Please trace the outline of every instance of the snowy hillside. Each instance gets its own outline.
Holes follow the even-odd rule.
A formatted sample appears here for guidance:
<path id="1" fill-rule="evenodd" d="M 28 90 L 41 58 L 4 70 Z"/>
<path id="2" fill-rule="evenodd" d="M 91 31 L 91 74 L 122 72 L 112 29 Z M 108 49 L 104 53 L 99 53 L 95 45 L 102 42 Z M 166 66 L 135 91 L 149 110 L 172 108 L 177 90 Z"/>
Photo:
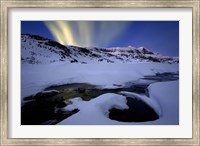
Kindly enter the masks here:
<path id="1" fill-rule="evenodd" d="M 131 46 L 127 47 L 123 47 L 119 48 L 120 47 L 112 48 L 98 48 L 94 47 L 86 48 L 74 46 L 65 46 L 55 41 L 50 40 L 39 36 L 27 34 L 22 34 L 21 37 L 21 59 L 22 63 L 35 64 L 47 64 L 55 62 L 81 63 L 83 64 L 94 63 L 122 63 L 145 62 L 150 62 L 173 63 L 178 63 L 179 61 L 178 57 L 175 57 L 163 56 L 158 53 L 155 53 L 147 49 L 142 47 L 138 48 L 131 47 Z"/>

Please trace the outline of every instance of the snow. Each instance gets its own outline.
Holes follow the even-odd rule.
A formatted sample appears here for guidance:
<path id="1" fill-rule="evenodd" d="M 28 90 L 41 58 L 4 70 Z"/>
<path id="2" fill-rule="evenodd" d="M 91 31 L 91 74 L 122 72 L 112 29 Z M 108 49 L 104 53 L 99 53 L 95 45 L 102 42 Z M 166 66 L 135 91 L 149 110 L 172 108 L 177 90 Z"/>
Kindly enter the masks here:
<path id="1" fill-rule="evenodd" d="M 24 60 L 26 59 L 33 62 L 38 63 L 47 63 L 55 61 L 58 61 L 60 57 L 58 53 L 59 51 L 58 50 L 55 46 L 55 48 L 53 48 L 50 46 L 45 45 L 45 44 L 47 41 L 46 39 L 45 41 L 43 40 L 42 42 L 31 38 L 29 36 L 23 35 L 22 38 L 21 48 L 22 57 Z M 52 48 L 55 51 L 53 52 L 51 51 Z M 55 52 L 57 52 L 57 53 L 53 53 Z M 22 61 L 23 63 L 23 60 Z"/>
<path id="2" fill-rule="evenodd" d="M 110 93 L 104 94 L 89 101 L 84 101 L 80 98 L 75 98 L 71 99 L 72 104 L 66 107 L 65 106 L 65 110 L 72 110 L 77 108 L 81 111 L 60 122 L 59 124 L 91 124 L 96 125 L 100 124 L 115 125 L 158 125 L 179 124 L 179 86 L 178 81 L 170 81 L 166 82 L 159 82 L 150 84 L 148 88 L 149 93 L 149 97 L 145 97 L 147 96 L 134 93 L 121 91 L 123 92 L 116 94 Z M 21 80 L 22 82 L 22 103 L 24 97 L 35 94 L 42 91 L 47 87 L 54 85 L 58 85 L 74 83 L 88 83 L 96 85 L 100 88 L 117 88 L 125 86 L 127 82 L 134 81 L 140 83 L 145 83 L 146 81 L 142 79 L 145 75 L 155 75 L 156 73 L 173 72 L 178 72 L 178 64 L 150 63 L 142 63 L 120 64 L 82 64 L 62 63 L 58 63 L 46 64 L 22 64 Z M 155 110 L 155 112 L 159 115 L 159 119 L 154 121 L 140 122 L 121 122 L 108 119 L 108 110 L 114 107 L 120 109 L 124 109 L 128 108 L 126 104 L 126 96 L 142 100 Z M 44 92 L 50 92 L 49 90 Z"/>
<path id="3" fill-rule="evenodd" d="M 154 83 L 149 86 L 150 97 L 149 98 L 144 95 L 140 95 L 135 93 L 127 92 L 119 92 L 125 96 L 112 93 L 104 94 L 96 98 L 89 101 L 84 101 L 80 98 L 71 99 L 72 104 L 65 107 L 64 110 L 69 111 L 75 109 L 79 109 L 79 112 L 60 122 L 58 125 L 111 125 L 109 124 L 116 125 L 125 125 L 123 124 L 132 125 L 172 125 L 179 124 L 179 102 L 178 85 L 178 81 L 169 81 L 171 82 L 166 82 Z M 159 119 L 154 121 L 142 122 L 119 122 L 108 118 L 108 113 L 109 109 L 114 108 L 123 109 L 127 109 L 126 100 L 125 95 L 132 98 L 137 98 L 143 101 L 153 108 L 159 116 Z"/>
<path id="4" fill-rule="evenodd" d="M 172 124 L 179 124 L 179 87 L 179 82 L 178 80 L 176 81 L 165 82 L 155 83 L 151 84 L 148 88 L 150 97 L 154 98 L 159 103 L 161 108 L 162 108 L 162 114 L 160 120 L 159 118 L 159 123 Z M 155 122 L 156 124 L 156 121 Z"/>
<path id="5" fill-rule="evenodd" d="M 58 123 L 58 125 L 70 125 L 68 124 L 77 125 L 92 125 L 105 124 L 109 124 L 118 123 L 117 121 L 113 121 L 108 118 L 109 110 L 109 109 L 113 108 L 122 109 L 127 109 L 128 107 L 126 104 L 126 99 L 124 96 L 111 93 L 107 93 L 109 94 L 104 94 L 98 97 L 87 102 L 88 101 L 82 101 L 81 98 L 77 98 L 71 99 L 72 105 L 67 106 L 65 109 L 66 111 L 70 111 L 74 109 L 79 109 L 80 111 L 76 114 Z"/>
<path id="6" fill-rule="evenodd" d="M 141 95 L 136 93 L 124 91 L 121 91 L 120 94 L 121 94 L 128 97 L 140 99 L 141 100 L 151 107 L 152 107 L 159 117 L 163 116 L 162 115 L 162 111 L 161 107 L 159 103 L 155 98 L 150 96 L 150 97 L 145 96 L 147 95 Z"/>
<path id="7" fill-rule="evenodd" d="M 143 47 L 138 48 L 130 47 L 123 47 L 103 48 L 99 48 L 89 47 L 85 48 L 74 46 L 64 46 L 54 41 L 49 40 L 38 36 L 28 35 L 23 34 L 22 36 L 21 34 L 21 51 L 22 57 L 21 55 L 22 63 L 25 64 L 49 64 L 54 62 L 83 63 L 81 64 L 90 63 L 100 64 L 109 63 L 125 63 L 129 62 L 133 63 L 138 62 L 153 62 L 153 61 L 169 63 L 177 63 L 178 61 L 178 57 L 172 57 L 160 55 L 159 53 L 155 53 Z"/>
<path id="8" fill-rule="evenodd" d="M 59 93 L 61 91 L 55 90 L 48 90 L 44 91 L 41 91 L 41 93 L 49 93 L 54 92 Z"/>
<path id="9" fill-rule="evenodd" d="M 170 72 L 178 72 L 178 64 L 174 64 L 152 63 L 143 63 L 121 64 L 82 64 L 62 63 L 58 63 L 46 64 L 22 64 L 21 68 L 22 70 L 21 74 L 22 88 L 22 98 L 35 94 L 42 91 L 46 88 L 53 85 L 58 85 L 74 83 L 88 83 L 96 85 L 102 88 L 116 88 L 116 85 L 125 85 L 126 82 L 135 81 L 142 78 L 146 75 L 155 75 L 155 73 Z"/>

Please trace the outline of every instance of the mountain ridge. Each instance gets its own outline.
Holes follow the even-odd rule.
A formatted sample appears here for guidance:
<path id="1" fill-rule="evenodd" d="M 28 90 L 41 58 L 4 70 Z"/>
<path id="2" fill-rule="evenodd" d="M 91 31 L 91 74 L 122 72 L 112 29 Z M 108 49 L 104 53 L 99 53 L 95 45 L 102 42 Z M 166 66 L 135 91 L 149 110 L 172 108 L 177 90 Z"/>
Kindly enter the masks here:
<path id="1" fill-rule="evenodd" d="M 179 63 L 179 58 L 177 57 L 164 56 L 158 53 L 153 52 L 150 50 L 146 48 L 142 47 L 136 48 L 131 46 L 125 47 L 99 48 L 101 47 L 87 47 L 69 46 L 65 46 L 57 42 L 37 35 L 25 34 L 21 34 L 21 59 L 22 63 L 35 64 L 46 64 L 63 61 L 61 62 L 76 63 L 80 63 L 84 64 L 91 63 L 122 63 L 145 62 L 149 62 L 172 63 Z"/>

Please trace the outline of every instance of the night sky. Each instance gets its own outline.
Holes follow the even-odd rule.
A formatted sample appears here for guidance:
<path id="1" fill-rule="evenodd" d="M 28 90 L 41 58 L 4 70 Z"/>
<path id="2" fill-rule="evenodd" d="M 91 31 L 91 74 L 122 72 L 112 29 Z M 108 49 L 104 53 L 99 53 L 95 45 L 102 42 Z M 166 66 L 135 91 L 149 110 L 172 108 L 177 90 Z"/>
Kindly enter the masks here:
<path id="1" fill-rule="evenodd" d="M 179 55 L 179 21 L 21 21 L 21 32 L 26 33 L 43 36 L 44 37 L 55 40 L 64 45 L 72 45 L 86 47 L 123 47 L 132 46 L 137 48 L 142 46 L 147 48 L 155 52 L 158 52 L 164 55 L 175 56 Z"/>

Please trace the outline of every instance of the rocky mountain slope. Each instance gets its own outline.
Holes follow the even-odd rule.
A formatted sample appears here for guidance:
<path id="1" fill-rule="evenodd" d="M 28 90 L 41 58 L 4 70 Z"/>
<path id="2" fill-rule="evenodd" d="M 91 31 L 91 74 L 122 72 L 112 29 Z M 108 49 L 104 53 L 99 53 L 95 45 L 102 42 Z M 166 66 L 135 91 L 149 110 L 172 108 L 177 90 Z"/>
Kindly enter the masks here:
<path id="1" fill-rule="evenodd" d="M 178 63 L 180 58 L 176 57 L 164 56 L 158 53 L 153 52 L 143 47 L 138 48 L 130 47 L 132 46 L 127 47 L 105 48 L 101 48 L 91 47 L 87 48 L 74 46 L 65 46 L 55 41 L 39 36 L 27 34 L 22 34 L 21 37 L 21 59 L 22 63 L 37 64 L 48 64 L 50 63 L 62 61 L 72 63 L 80 63 L 84 64 L 91 63 L 121 63 L 144 62 L 151 62 L 174 63 Z"/>

